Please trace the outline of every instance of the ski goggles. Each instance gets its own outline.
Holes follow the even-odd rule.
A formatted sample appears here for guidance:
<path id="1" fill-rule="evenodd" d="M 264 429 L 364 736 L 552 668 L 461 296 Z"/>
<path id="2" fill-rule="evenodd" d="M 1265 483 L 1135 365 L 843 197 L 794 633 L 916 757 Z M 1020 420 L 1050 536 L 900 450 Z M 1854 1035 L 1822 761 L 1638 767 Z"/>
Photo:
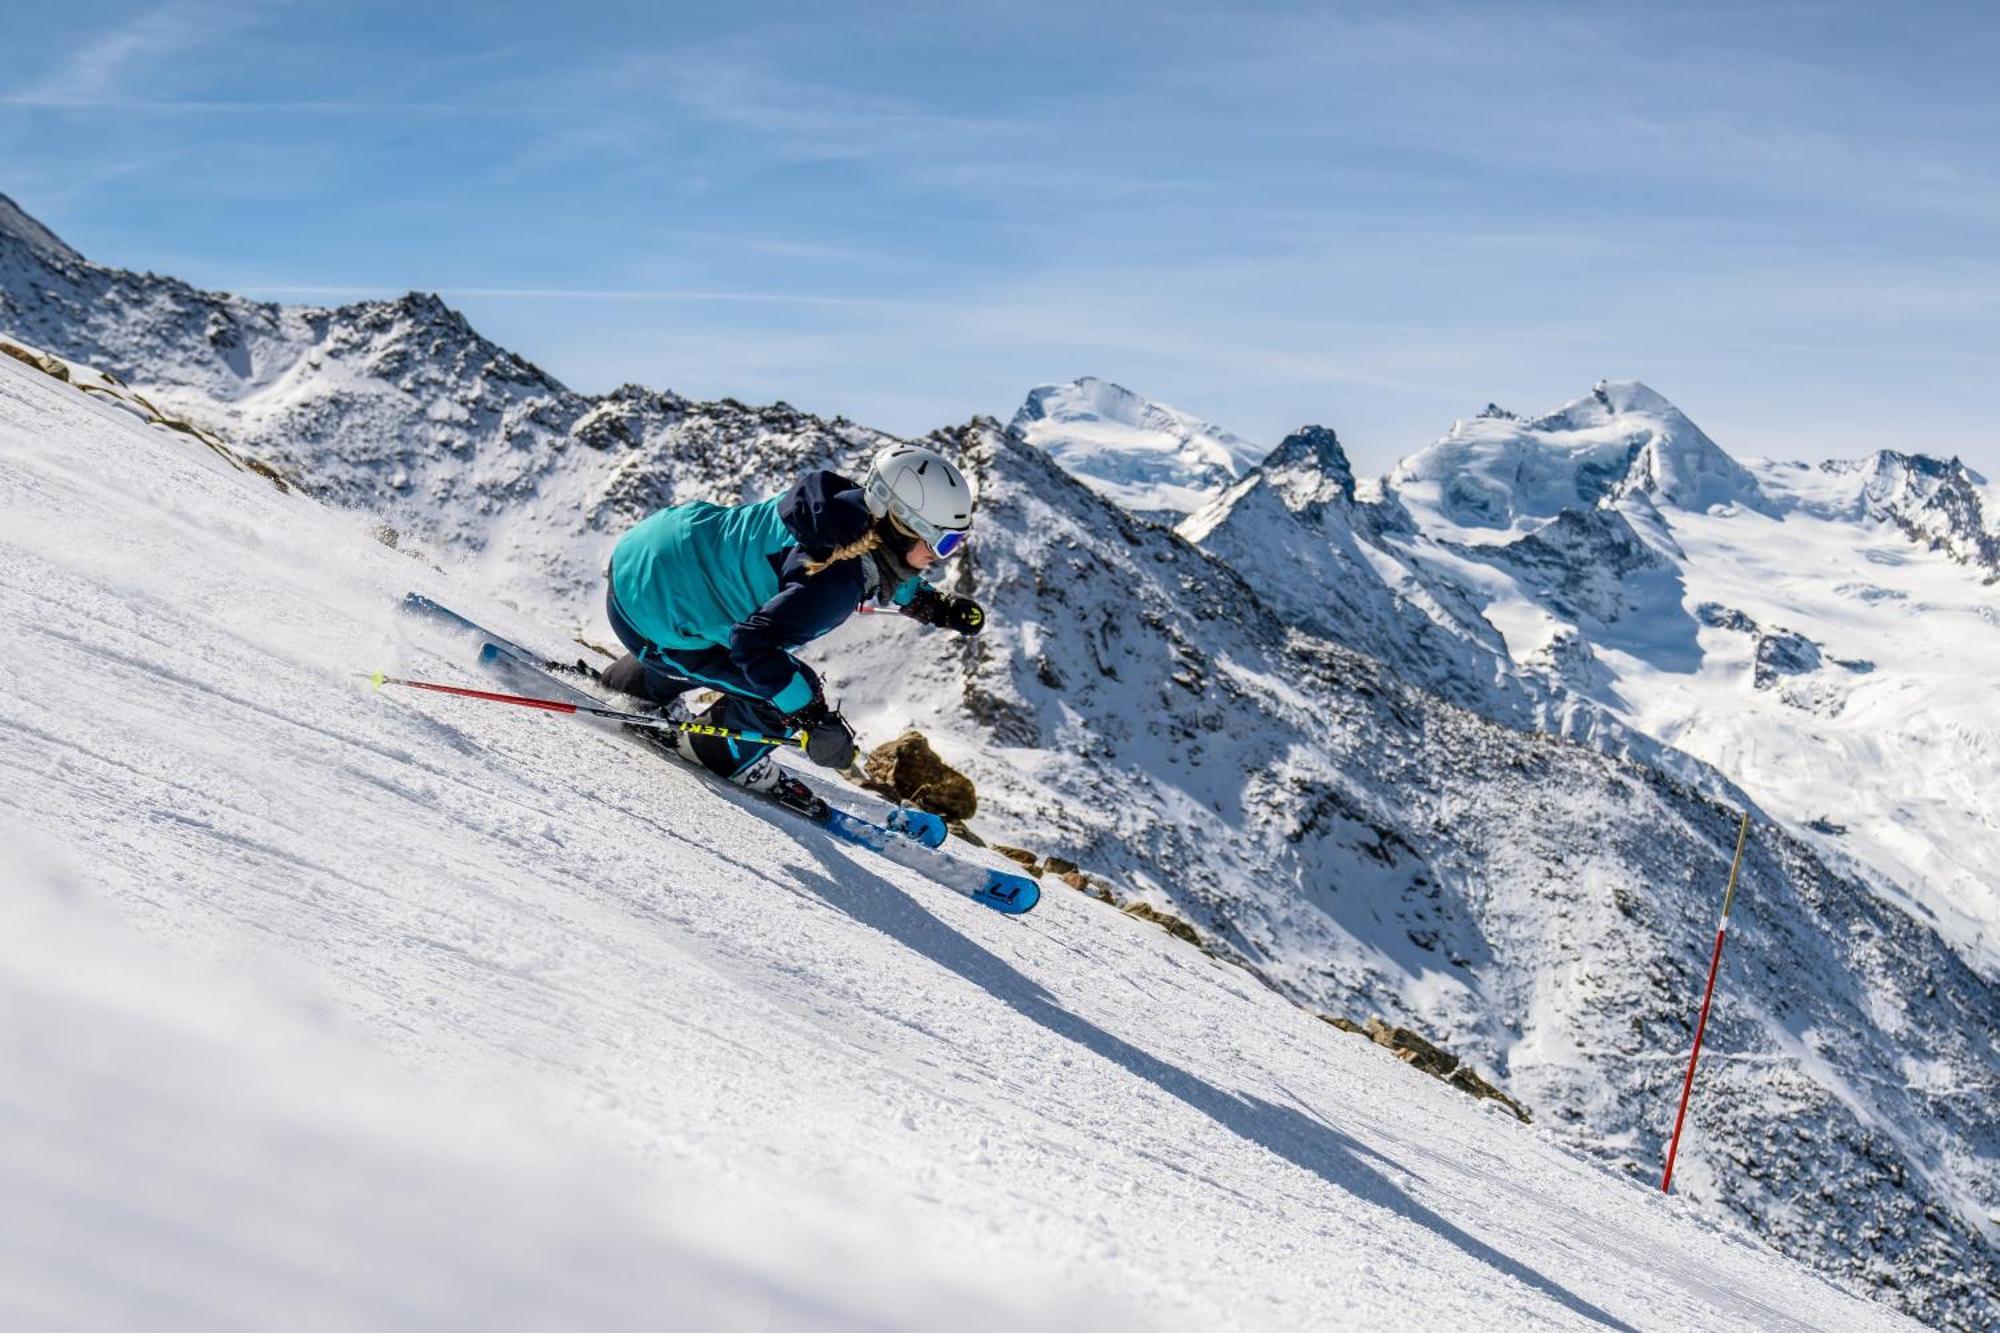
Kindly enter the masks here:
<path id="1" fill-rule="evenodd" d="M 891 527 L 900 535 L 926 543 L 938 559 L 949 559 L 960 551 L 969 537 L 969 532 L 963 530 L 937 529 L 918 520 L 910 520 L 892 513 L 888 517 Z"/>

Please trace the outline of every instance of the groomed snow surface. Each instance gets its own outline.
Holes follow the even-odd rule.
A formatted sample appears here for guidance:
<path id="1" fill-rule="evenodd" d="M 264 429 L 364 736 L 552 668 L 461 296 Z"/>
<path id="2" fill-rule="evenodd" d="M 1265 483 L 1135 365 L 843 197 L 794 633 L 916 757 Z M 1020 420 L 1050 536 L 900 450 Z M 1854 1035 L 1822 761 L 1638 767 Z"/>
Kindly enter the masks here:
<path id="1" fill-rule="evenodd" d="M 353 673 L 375 667 L 469 681 L 465 649 L 394 612 L 413 585 L 530 641 L 560 647 L 477 589 L 370 541 L 367 521 L 284 495 L 194 446 L 0 358 L 0 878 L 0 1327 L 463 1327 L 1859 1328 L 1903 1325 L 1756 1244 L 1682 1216 L 1676 1202 L 1584 1162 L 1154 929 L 1059 887 L 1030 918 L 1008 919 L 742 802 L 616 738 L 521 710 L 371 692 Z"/>

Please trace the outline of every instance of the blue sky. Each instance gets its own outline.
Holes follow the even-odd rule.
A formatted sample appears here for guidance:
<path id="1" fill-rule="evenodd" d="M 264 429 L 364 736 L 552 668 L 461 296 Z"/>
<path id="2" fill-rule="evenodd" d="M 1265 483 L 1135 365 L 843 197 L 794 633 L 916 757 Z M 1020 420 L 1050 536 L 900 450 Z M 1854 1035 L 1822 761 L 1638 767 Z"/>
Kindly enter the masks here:
<path id="1" fill-rule="evenodd" d="M 1953 453 L 2000 472 L 2000 9 L 1978 4 L 838 4 L 684 5 L 475 3 L 28 5 L 15 2 L 0 51 L 0 188 L 93 259 L 280 300 L 332 302 L 417 289 L 440 291 L 484 332 L 584 391 L 632 380 L 697 396 L 776 400 L 906 433 L 1016 406 L 1032 384 L 1095 373 L 1269 443 L 1307 420 L 1335 426 L 1364 469 L 1379 470 L 1493 399 L 1521 411 L 1554 407 L 1604 376 L 1646 379 L 1737 453 L 1819 458 L 1890 446 Z"/>

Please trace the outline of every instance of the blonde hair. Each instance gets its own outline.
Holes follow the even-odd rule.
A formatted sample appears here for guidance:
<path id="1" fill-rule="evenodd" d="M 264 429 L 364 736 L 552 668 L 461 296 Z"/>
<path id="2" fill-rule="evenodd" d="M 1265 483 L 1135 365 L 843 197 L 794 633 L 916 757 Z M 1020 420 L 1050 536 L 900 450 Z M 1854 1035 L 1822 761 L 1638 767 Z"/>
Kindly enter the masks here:
<path id="1" fill-rule="evenodd" d="M 861 538 L 834 549 L 825 558 L 809 559 L 804 567 L 809 576 L 816 575 L 836 563 L 868 554 L 882 545 L 882 536 L 878 527 L 872 525 Z"/>

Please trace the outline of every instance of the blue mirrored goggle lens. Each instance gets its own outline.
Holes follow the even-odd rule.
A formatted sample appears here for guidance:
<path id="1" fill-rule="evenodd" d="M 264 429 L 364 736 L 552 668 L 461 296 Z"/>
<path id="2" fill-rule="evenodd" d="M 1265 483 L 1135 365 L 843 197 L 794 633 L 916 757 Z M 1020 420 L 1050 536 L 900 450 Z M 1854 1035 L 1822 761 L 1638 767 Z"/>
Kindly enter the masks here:
<path id="1" fill-rule="evenodd" d="M 968 534 L 962 531 L 948 531 L 941 534 L 932 545 L 935 555 L 940 558 L 949 558 L 959 551 L 963 546 Z"/>

